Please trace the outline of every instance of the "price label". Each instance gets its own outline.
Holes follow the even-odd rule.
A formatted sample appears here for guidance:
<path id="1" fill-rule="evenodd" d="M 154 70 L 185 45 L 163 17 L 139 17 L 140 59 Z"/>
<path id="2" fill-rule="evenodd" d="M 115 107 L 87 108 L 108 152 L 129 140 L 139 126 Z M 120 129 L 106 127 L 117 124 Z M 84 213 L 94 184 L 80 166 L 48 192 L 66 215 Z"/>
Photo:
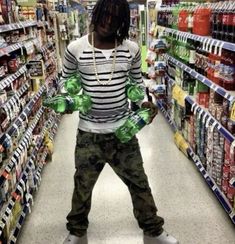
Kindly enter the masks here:
<path id="1" fill-rule="evenodd" d="M 209 117 L 206 122 L 205 127 L 208 128 L 210 123 L 211 117 Z"/>
<path id="2" fill-rule="evenodd" d="M 211 127 L 211 132 L 213 132 L 215 127 L 217 123 L 217 121 L 214 121 Z"/>
<path id="3" fill-rule="evenodd" d="M 198 117 L 200 120 L 203 112 L 203 111 L 201 108 L 200 111 L 198 115 Z"/>

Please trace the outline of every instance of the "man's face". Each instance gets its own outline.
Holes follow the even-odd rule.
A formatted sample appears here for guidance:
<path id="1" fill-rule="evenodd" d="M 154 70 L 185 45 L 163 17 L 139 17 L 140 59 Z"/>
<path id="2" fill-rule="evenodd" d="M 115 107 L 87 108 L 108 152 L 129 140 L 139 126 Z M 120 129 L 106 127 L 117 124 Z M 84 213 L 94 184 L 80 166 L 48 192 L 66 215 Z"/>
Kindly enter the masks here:
<path id="1" fill-rule="evenodd" d="M 108 9 L 106 9 L 103 13 L 102 11 L 102 16 L 100 21 L 101 22 L 97 24 L 96 32 L 97 31 L 99 35 L 105 38 L 105 37 L 109 37 L 114 35 L 117 33 L 118 27 L 118 19 L 117 21 L 118 15 L 118 8 L 110 10 Z"/>

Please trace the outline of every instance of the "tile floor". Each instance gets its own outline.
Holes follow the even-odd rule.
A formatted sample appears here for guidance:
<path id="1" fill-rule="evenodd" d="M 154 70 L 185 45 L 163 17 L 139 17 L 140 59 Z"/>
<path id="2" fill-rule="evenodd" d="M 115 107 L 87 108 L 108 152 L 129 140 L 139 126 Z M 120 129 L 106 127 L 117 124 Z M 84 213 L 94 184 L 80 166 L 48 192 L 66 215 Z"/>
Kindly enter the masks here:
<path id="1" fill-rule="evenodd" d="M 165 229 L 172 234 L 183 244 L 235 244 L 235 228 L 225 212 L 191 161 L 186 158 L 176 147 L 173 142 L 173 133 L 160 113 L 152 124 L 144 128 L 138 135 L 145 167 L 156 203 L 159 210 L 158 215 L 165 217 Z M 55 142 L 55 150 L 52 162 L 45 166 L 42 176 L 42 183 L 36 195 L 32 213 L 27 217 L 18 242 L 20 244 L 62 244 L 67 234 L 65 217 L 70 209 L 71 197 L 73 189 L 74 162 L 73 157 L 78 114 L 74 114 L 63 117 Z M 133 217 L 131 201 L 127 188 L 115 174 L 110 167 L 106 164 L 94 189 L 92 209 L 89 216 L 90 222 L 88 237 L 88 244 L 143 244 L 142 233 Z"/>

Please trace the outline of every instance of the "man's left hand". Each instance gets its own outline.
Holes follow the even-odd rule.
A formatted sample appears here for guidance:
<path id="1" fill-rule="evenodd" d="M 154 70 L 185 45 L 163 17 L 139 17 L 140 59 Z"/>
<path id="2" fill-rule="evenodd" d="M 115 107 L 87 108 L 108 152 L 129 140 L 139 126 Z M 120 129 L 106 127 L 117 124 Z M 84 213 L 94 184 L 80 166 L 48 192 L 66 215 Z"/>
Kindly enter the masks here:
<path id="1" fill-rule="evenodd" d="M 151 115 L 150 120 L 148 124 L 149 124 L 153 121 L 154 117 L 158 114 L 158 109 L 156 105 L 155 105 L 151 102 L 144 102 L 141 107 L 144 108 L 149 108 L 150 110 Z"/>

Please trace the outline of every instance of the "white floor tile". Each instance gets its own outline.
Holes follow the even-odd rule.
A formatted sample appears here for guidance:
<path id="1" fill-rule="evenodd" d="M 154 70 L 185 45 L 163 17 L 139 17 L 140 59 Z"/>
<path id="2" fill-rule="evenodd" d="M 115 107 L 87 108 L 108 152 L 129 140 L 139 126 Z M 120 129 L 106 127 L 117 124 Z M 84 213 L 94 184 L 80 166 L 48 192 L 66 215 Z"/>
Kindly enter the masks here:
<path id="1" fill-rule="evenodd" d="M 173 142 L 173 134 L 163 117 L 159 115 L 151 125 L 143 129 L 139 135 L 140 143 L 145 169 L 147 173 L 159 214 L 165 218 L 165 229 L 179 239 L 181 244 L 235 244 L 235 234 L 234 227 L 215 197 L 208 187 L 192 162 L 185 157 L 176 147 Z M 32 214 L 27 217 L 18 244 L 62 244 L 63 240 L 67 235 L 67 231 L 65 227 L 67 213 L 70 209 L 71 199 L 73 188 L 74 160 L 73 156 L 77 123 L 77 113 L 65 117 L 61 123 L 55 144 L 55 152 L 53 156 L 53 161 L 44 167 L 42 178 L 42 183 L 36 196 Z M 106 164 L 94 189 L 92 207 L 89 218 L 90 224 L 88 231 L 88 244 L 143 244 L 142 234 L 133 215 L 130 196 L 126 187 L 107 164 Z"/>

